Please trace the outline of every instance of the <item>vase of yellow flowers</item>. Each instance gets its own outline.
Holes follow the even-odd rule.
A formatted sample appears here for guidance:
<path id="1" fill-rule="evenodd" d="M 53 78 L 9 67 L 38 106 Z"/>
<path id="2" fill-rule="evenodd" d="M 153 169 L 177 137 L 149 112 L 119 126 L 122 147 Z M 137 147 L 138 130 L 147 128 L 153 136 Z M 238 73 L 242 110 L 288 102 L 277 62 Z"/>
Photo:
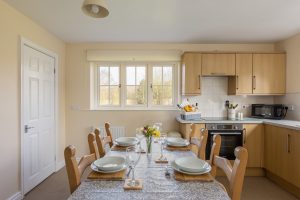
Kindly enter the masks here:
<path id="1" fill-rule="evenodd" d="M 142 131 L 146 138 L 147 154 L 150 155 L 152 151 L 152 141 L 153 137 L 160 137 L 160 131 L 155 127 L 151 127 L 147 125 L 142 128 Z"/>

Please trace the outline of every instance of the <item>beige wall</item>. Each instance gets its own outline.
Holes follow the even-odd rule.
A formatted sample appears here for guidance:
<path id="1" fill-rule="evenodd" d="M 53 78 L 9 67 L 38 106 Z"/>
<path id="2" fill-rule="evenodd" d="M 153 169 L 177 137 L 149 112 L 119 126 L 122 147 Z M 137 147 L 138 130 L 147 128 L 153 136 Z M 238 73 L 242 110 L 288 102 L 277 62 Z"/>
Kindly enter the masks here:
<path id="1" fill-rule="evenodd" d="M 217 50 L 222 51 L 274 51 L 274 44 L 147 44 L 135 43 L 131 44 L 109 43 L 87 43 L 83 44 L 67 44 L 66 96 L 67 100 L 66 107 L 67 144 L 73 144 L 77 147 L 78 156 L 88 152 L 87 137 L 90 126 L 98 127 L 106 121 L 110 122 L 116 126 L 125 126 L 127 135 L 134 135 L 136 127 L 155 122 L 163 122 L 163 128 L 166 130 L 178 130 L 178 125 L 174 118 L 178 115 L 178 111 L 89 111 L 89 80 L 89 65 L 86 59 L 86 51 L 91 49 L 118 50 L 124 50 L 128 49 L 133 50 L 171 50 L 173 49 L 185 51 L 213 51 Z M 78 108 L 80 110 L 72 109 L 72 106 Z"/>
<path id="2" fill-rule="evenodd" d="M 65 72 L 65 46 L 64 42 L 60 40 L 8 5 L 4 1 L 0 1 L 0 76 L 0 139 L 1 143 L 0 148 L 0 157 L 1 161 L 0 168 L 0 199 L 5 199 L 20 191 L 20 125 L 20 36 L 22 36 L 29 40 L 55 53 L 59 56 L 59 81 L 59 153 L 59 160 L 63 161 L 63 149 L 65 145 L 65 86 L 64 82 Z"/>
<path id="3" fill-rule="evenodd" d="M 281 51 L 286 51 L 287 53 L 287 71 L 286 75 L 287 79 L 286 84 L 287 82 L 287 93 L 300 93 L 300 85 L 299 81 L 300 67 L 300 34 L 299 34 L 292 37 L 277 43 L 276 42 L 275 49 Z"/>
<path id="4" fill-rule="evenodd" d="M 299 80 L 300 70 L 300 34 L 291 37 L 283 41 L 279 42 L 275 45 L 276 50 L 285 51 L 287 52 L 287 71 L 286 76 L 287 90 L 287 94 L 284 96 L 275 98 L 275 102 L 279 103 L 295 105 L 296 106 L 294 111 L 288 111 L 287 118 L 290 119 L 296 120 L 300 120 L 300 84 Z"/>

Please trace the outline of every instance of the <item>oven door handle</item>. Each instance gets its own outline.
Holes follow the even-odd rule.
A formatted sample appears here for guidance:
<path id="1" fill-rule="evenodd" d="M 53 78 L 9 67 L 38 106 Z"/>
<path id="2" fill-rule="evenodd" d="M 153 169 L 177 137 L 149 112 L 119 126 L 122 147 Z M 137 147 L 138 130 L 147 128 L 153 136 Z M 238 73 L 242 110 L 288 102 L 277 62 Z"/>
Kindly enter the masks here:
<path id="1" fill-rule="evenodd" d="M 240 135 L 243 133 L 239 132 L 212 132 L 209 134 L 214 135 Z"/>

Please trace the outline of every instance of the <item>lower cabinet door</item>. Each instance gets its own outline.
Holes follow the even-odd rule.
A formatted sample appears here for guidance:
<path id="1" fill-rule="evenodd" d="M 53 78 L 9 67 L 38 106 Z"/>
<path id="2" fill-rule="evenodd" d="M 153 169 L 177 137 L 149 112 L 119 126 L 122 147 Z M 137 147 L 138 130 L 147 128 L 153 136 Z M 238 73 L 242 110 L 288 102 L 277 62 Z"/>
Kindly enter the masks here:
<path id="1" fill-rule="evenodd" d="M 244 134 L 244 142 L 245 142 L 244 146 L 248 151 L 248 158 L 247 167 L 262 167 L 263 165 L 263 142 L 264 132 L 263 125 L 261 124 L 244 124 L 244 125 L 246 136 Z"/>

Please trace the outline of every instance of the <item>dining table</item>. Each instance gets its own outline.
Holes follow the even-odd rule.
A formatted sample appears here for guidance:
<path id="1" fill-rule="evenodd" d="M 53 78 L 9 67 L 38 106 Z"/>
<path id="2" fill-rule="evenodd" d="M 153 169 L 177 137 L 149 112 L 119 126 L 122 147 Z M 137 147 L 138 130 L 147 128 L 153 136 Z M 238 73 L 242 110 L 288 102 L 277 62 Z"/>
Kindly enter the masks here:
<path id="1" fill-rule="evenodd" d="M 176 200 L 174 199 L 182 200 L 187 199 L 192 200 L 196 199 L 211 200 L 228 200 L 230 199 L 222 184 L 215 180 L 210 182 L 200 181 L 181 181 L 175 180 L 174 171 L 169 164 L 177 158 L 192 156 L 197 156 L 191 151 L 172 151 L 164 150 L 164 154 L 169 162 L 168 164 L 164 163 L 156 163 L 155 160 L 161 156 L 161 146 L 157 143 L 152 143 L 152 150 L 151 154 L 141 153 L 141 156 L 135 168 L 135 178 L 142 179 L 143 188 L 140 190 L 124 190 L 124 180 L 84 180 L 68 199 L 71 200 L 92 200 L 96 199 L 107 200 L 166 200 Z M 126 151 L 108 151 L 105 156 L 121 156 L 126 158 Z M 146 145 L 145 139 L 141 144 L 145 150 Z M 166 175 L 167 169 L 170 175 Z"/>

